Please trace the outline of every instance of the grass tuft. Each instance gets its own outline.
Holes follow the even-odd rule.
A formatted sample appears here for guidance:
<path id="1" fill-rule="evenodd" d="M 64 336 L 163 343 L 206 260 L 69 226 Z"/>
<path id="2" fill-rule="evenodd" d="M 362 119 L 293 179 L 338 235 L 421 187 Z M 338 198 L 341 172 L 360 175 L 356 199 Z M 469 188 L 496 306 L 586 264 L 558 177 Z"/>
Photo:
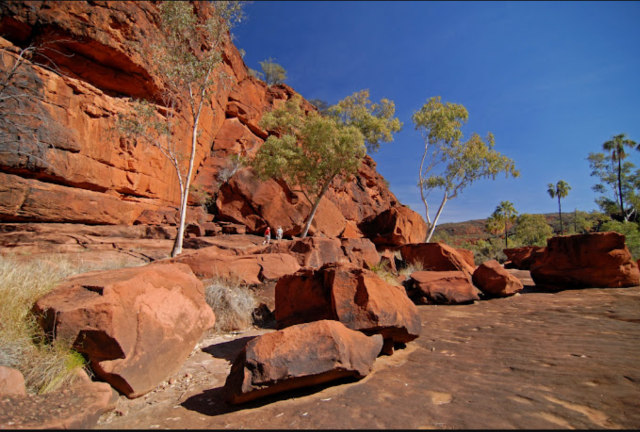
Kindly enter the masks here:
<path id="1" fill-rule="evenodd" d="M 204 281 L 205 289 L 205 299 L 214 312 L 216 320 L 215 325 L 212 331 L 215 333 L 226 333 L 245 330 L 253 324 L 253 318 L 252 314 L 258 305 L 258 301 L 254 291 L 242 284 L 239 278 L 231 277 L 217 277 Z"/>
<path id="2" fill-rule="evenodd" d="M 31 312 L 34 303 L 57 286 L 63 278 L 88 271 L 118 268 L 140 264 L 121 260 L 112 260 L 99 263 L 85 263 L 80 260 L 74 262 L 67 257 L 54 256 L 26 261 L 0 256 L 0 365 L 17 369 L 23 374 L 28 394 L 42 394 L 57 390 L 74 379 L 78 369 L 84 367 L 86 362 L 82 355 L 71 348 L 71 344 L 66 341 L 55 341 L 50 344 L 45 342 L 44 332 L 39 326 Z"/>

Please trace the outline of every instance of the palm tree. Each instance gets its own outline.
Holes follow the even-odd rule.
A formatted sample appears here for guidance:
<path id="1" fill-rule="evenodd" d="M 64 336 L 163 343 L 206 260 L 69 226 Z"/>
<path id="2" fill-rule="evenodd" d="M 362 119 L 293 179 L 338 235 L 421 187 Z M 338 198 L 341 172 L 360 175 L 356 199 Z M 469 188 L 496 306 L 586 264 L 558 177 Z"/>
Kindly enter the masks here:
<path id="1" fill-rule="evenodd" d="M 561 198 L 565 198 L 568 194 L 571 188 L 568 183 L 560 179 L 555 186 L 551 183 L 548 184 L 548 191 L 547 191 L 551 198 L 558 197 L 559 212 L 561 235 L 564 235 L 562 216 L 561 207 Z"/>
<path id="2" fill-rule="evenodd" d="M 504 223 L 505 237 L 505 247 L 508 248 L 508 224 L 514 222 L 517 217 L 518 213 L 515 209 L 512 203 L 508 201 L 502 201 L 499 206 L 497 206 L 492 216 L 498 220 Z"/>
<path id="3" fill-rule="evenodd" d="M 494 214 L 485 220 L 485 230 L 491 234 L 495 236 L 496 236 L 501 232 L 502 228 L 502 222 L 497 218 L 495 214 Z"/>
<path id="4" fill-rule="evenodd" d="M 640 149 L 637 143 L 627 138 L 625 133 L 620 134 L 612 137 L 612 139 L 604 143 L 603 144 L 603 150 L 611 153 L 611 158 L 614 163 L 617 162 L 618 168 L 617 166 L 618 178 L 617 183 L 619 198 L 620 202 L 619 202 L 621 214 L 624 219 L 627 220 L 627 216 L 624 210 L 624 203 L 622 189 L 622 162 L 627 156 L 625 151 L 625 147 Z"/>

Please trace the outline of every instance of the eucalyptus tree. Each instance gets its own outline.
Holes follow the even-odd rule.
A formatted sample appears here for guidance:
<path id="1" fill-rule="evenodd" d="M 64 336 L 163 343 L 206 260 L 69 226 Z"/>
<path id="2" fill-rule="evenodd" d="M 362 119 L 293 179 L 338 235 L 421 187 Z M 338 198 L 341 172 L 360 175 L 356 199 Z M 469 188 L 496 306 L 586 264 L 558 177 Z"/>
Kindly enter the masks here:
<path id="1" fill-rule="evenodd" d="M 172 258 L 182 252 L 188 198 L 194 167 L 202 108 L 212 100 L 215 82 L 223 86 L 229 86 L 232 80 L 221 67 L 223 63 L 222 49 L 232 26 L 243 19 L 244 2 L 228 1 L 213 1 L 212 14 L 197 14 L 197 7 L 209 7 L 204 3 L 197 6 L 191 2 L 159 2 L 159 31 L 137 46 L 148 62 L 153 73 L 160 78 L 164 86 L 157 96 L 164 106 L 158 106 L 151 102 L 140 100 L 134 101 L 133 114 L 119 116 L 117 127 L 122 133 L 134 139 L 139 139 L 156 148 L 168 159 L 174 168 L 178 179 L 180 191 L 179 223 L 178 232 L 171 253 Z M 182 117 L 187 121 L 190 140 L 189 144 L 179 142 L 175 135 L 178 128 L 183 126 Z"/>
<path id="2" fill-rule="evenodd" d="M 344 179 L 356 174 L 367 151 L 367 145 L 378 145 L 382 141 L 392 140 L 391 132 L 397 129 L 397 119 L 393 119 L 393 111 L 390 117 L 379 122 L 375 119 L 381 114 L 367 104 L 368 98 L 360 99 L 354 104 L 346 103 L 348 110 L 338 104 L 326 117 L 314 111 L 305 114 L 301 108 L 302 98 L 296 94 L 281 107 L 265 114 L 260 122 L 261 127 L 273 132 L 259 149 L 250 165 L 261 179 L 274 178 L 282 179 L 296 192 L 302 194 L 311 206 L 301 236 L 306 237 L 318 207 L 333 180 L 340 176 Z M 366 128 L 365 125 L 376 124 L 376 128 Z M 346 101 L 356 100 L 352 97 Z"/>
<path id="3" fill-rule="evenodd" d="M 357 127 L 362 133 L 364 137 L 366 146 L 369 152 L 377 152 L 381 142 L 389 142 L 393 140 L 392 134 L 400 131 L 403 125 L 400 120 L 394 117 L 395 113 L 395 105 L 393 101 L 383 98 L 377 103 L 373 103 L 370 99 L 370 93 L 368 89 L 364 89 L 346 97 L 335 105 L 328 108 L 327 111 L 328 115 L 336 118 L 343 124 Z"/>
<path id="4" fill-rule="evenodd" d="M 264 77 L 264 81 L 269 85 L 273 85 L 282 84 L 286 81 L 287 77 L 287 72 L 281 64 L 276 63 L 274 59 L 270 58 L 259 63 L 262 70 L 262 74 L 257 76 L 259 78 Z"/>
<path id="5" fill-rule="evenodd" d="M 502 201 L 496 208 L 492 216 L 502 223 L 504 227 L 505 237 L 505 247 L 508 248 L 508 231 L 509 225 L 513 223 L 516 219 L 519 213 L 515 209 L 513 204 L 509 201 Z"/>
<path id="6" fill-rule="evenodd" d="M 552 199 L 556 197 L 558 198 L 559 211 L 560 227 L 561 235 L 564 235 L 564 231 L 563 224 L 561 206 L 561 199 L 566 197 L 571 189 L 570 185 L 566 182 L 560 179 L 555 186 L 551 183 L 548 184 L 548 193 Z"/>
<path id="7" fill-rule="evenodd" d="M 428 227 L 428 233 L 425 241 L 429 242 L 435 230 L 439 218 L 447 201 L 455 198 L 468 186 L 480 179 L 490 178 L 494 180 L 498 174 L 503 173 L 508 177 L 519 177 L 514 161 L 494 150 L 494 136 L 490 132 L 484 139 L 475 133 L 466 141 L 462 142 L 463 134 L 459 128 L 468 120 L 468 113 L 464 105 L 452 103 L 442 103 L 440 96 L 429 98 L 420 110 L 415 112 L 412 117 L 416 130 L 420 130 L 424 143 L 424 150 L 420 165 L 418 186 L 425 207 Z M 435 189 L 442 189 L 444 193 L 435 217 L 431 219 L 427 197 Z M 442 164 L 445 168 L 436 172 L 436 168 Z"/>

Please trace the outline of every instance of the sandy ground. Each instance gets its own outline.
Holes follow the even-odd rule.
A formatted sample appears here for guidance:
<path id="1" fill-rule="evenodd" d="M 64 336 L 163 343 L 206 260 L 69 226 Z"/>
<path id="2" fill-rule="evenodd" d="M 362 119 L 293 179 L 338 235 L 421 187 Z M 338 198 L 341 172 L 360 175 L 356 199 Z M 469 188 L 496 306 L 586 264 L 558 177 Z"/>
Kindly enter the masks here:
<path id="1" fill-rule="evenodd" d="M 520 294 L 507 298 L 480 301 L 470 305 L 448 306 L 423 305 L 418 307 L 422 322 L 421 336 L 390 356 L 381 356 L 376 361 L 373 372 L 360 381 L 349 380 L 283 394 L 238 406 L 227 405 L 223 398 L 223 386 L 232 362 L 248 340 L 273 329 L 253 329 L 233 335 L 209 335 L 202 340 L 180 371 L 149 394 L 134 400 L 121 396 L 115 409 L 100 417 L 97 428 L 106 429 L 393 429 L 640 429 L 640 288 L 568 290 L 556 293 L 538 292 L 532 284 L 527 271 L 510 270 L 525 282 L 525 290 Z"/>

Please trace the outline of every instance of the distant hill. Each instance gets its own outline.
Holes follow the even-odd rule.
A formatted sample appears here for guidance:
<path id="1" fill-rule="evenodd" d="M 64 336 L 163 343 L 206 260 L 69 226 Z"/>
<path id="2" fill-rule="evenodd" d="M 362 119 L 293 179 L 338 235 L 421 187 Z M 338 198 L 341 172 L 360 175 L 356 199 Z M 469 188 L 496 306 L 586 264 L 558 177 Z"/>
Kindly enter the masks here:
<path id="1" fill-rule="evenodd" d="M 466 242 L 474 244 L 479 240 L 485 240 L 492 237 L 491 233 L 486 232 L 485 227 L 486 219 L 478 219 L 461 222 L 451 223 L 444 223 L 437 226 L 434 234 L 434 238 L 443 240 L 453 245 L 460 245 Z M 559 232 L 560 228 L 558 213 L 548 213 L 543 215 L 556 232 Z M 573 222 L 573 212 L 568 213 L 563 213 L 563 221 L 566 227 Z"/>

